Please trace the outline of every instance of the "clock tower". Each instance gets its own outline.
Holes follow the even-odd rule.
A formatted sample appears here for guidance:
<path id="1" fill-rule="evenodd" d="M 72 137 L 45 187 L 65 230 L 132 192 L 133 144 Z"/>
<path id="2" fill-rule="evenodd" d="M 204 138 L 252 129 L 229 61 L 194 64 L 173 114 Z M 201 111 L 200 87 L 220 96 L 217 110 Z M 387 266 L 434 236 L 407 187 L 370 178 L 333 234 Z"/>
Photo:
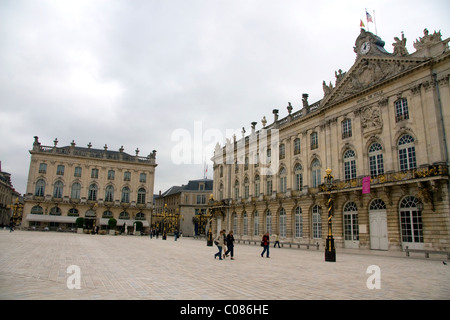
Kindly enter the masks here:
<path id="1" fill-rule="evenodd" d="M 361 29 L 360 35 L 358 37 L 355 42 L 354 52 L 357 54 L 357 58 L 364 56 L 377 56 L 390 55 L 384 48 L 385 42 L 379 37 L 370 32 Z"/>

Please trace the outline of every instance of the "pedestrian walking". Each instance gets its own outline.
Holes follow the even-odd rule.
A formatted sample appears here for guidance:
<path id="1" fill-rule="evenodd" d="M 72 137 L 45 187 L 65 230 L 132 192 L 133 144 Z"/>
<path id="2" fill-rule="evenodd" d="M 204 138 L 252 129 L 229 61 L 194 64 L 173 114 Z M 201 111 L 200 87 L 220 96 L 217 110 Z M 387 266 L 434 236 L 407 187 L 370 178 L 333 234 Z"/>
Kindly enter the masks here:
<path id="1" fill-rule="evenodd" d="M 174 241 L 178 241 L 177 240 L 179 233 L 177 229 L 176 229 L 174 233 Z"/>
<path id="2" fill-rule="evenodd" d="M 267 252 L 266 255 L 267 258 L 269 258 L 269 245 L 270 243 L 269 232 L 266 232 L 263 237 L 261 243 L 261 244 L 264 248 L 264 249 L 261 254 L 261 257 L 263 257 L 264 253 Z"/>
<path id="3" fill-rule="evenodd" d="M 230 229 L 229 233 L 226 238 L 227 247 L 227 251 L 225 252 L 225 256 L 228 257 L 228 253 L 231 253 L 231 260 L 234 260 L 234 242 L 235 240 L 233 235 L 233 231 L 231 230 Z"/>
<path id="4" fill-rule="evenodd" d="M 222 249 L 224 245 L 224 232 L 222 229 L 219 234 L 218 234 L 214 240 L 215 245 L 217 246 L 219 251 L 214 255 L 215 259 L 218 257 L 219 257 L 219 260 L 222 260 Z"/>
<path id="5" fill-rule="evenodd" d="M 275 237 L 274 249 L 278 243 L 278 245 L 279 249 L 280 248 L 279 237 L 278 235 L 275 235 L 276 239 Z"/>

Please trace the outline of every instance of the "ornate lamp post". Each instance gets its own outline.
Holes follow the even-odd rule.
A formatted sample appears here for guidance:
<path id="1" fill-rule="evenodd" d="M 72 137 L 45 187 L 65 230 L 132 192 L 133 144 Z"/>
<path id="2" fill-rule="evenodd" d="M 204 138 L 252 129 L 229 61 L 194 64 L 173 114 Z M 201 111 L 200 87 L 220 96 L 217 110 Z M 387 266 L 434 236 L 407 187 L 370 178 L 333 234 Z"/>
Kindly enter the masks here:
<path id="1" fill-rule="evenodd" d="M 328 168 L 326 171 L 326 175 L 324 178 L 324 183 L 327 189 L 328 193 L 327 209 L 328 213 L 328 233 L 326 242 L 325 255 L 325 261 L 332 262 L 336 262 L 336 253 L 334 243 L 334 239 L 332 233 L 332 226 L 333 208 L 333 204 L 331 194 L 333 183 L 333 177 L 331 174 L 332 170 Z"/>

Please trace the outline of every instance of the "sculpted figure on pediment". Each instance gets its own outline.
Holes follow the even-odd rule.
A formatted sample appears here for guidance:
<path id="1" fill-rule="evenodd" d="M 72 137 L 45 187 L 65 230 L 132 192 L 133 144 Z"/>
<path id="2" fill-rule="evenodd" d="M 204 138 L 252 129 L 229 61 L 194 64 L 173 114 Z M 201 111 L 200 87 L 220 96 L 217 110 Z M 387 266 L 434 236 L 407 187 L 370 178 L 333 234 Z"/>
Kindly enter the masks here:
<path id="1" fill-rule="evenodd" d="M 428 29 L 425 28 L 423 32 L 424 32 L 424 36 L 423 37 L 419 37 L 419 39 L 414 42 L 413 45 L 416 50 L 419 50 L 441 41 L 442 41 L 442 36 L 440 31 L 438 32 L 435 31 L 434 33 L 430 35 Z"/>
<path id="2" fill-rule="evenodd" d="M 395 43 L 392 44 L 394 48 L 393 55 L 396 56 L 404 56 L 408 55 L 408 51 L 406 47 L 406 42 L 407 40 L 404 36 L 404 34 L 402 30 L 402 36 L 401 41 L 398 37 L 394 37 Z"/>

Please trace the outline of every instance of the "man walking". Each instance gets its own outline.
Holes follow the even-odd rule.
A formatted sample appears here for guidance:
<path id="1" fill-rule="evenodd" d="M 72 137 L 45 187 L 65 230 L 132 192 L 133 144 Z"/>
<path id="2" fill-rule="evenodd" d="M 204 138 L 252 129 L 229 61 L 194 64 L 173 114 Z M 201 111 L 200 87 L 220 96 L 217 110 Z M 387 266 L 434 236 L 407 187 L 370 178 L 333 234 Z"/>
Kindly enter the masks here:
<path id="1" fill-rule="evenodd" d="M 227 257 L 228 257 L 228 253 L 231 253 L 231 260 L 234 260 L 234 242 L 235 240 L 233 235 L 233 231 L 231 229 L 228 234 L 226 240 L 227 246 L 227 250 L 224 255 Z"/>
<path id="2" fill-rule="evenodd" d="M 266 255 L 267 258 L 269 258 L 269 247 L 270 241 L 269 236 L 269 232 L 266 232 L 266 233 L 263 237 L 261 242 L 264 248 L 264 249 L 261 254 L 261 257 L 263 257 L 264 253 L 267 252 Z"/>

